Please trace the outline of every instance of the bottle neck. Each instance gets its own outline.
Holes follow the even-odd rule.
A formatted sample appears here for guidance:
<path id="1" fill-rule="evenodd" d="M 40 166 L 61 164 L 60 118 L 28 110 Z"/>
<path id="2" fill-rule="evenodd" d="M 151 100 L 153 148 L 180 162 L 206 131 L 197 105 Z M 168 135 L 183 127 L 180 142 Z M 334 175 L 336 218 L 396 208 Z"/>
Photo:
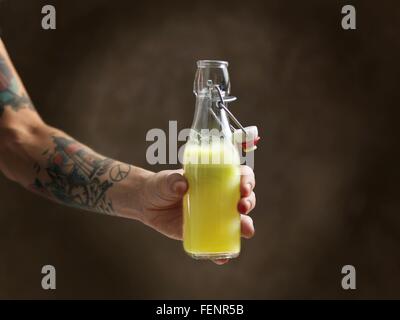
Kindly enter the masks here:
<path id="1" fill-rule="evenodd" d="M 232 139 L 232 133 L 230 127 L 228 116 L 224 110 L 218 107 L 217 102 L 218 100 L 213 95 L 209 94 L 207 95 L 197 95 L 196 98 L 195 113 L 193 121 L 192 128 L 195 132 L 195 134 L 199 135 L 206 140 L 208 135 L 214 137 L 218 135 L 223 139 Z"/>
<path id="2" fill-rule="evenodd" d="M 218 136 L 223 139 L 232 139 L 232 134 L 227 114 L 225 110 L 221 109 L 218 105 L 218 101 L 222 100 L 215 88 L 217 85 L 222 96 L 229 95 L 230 89 L 230 82 L 227 68 L 228 63 L 224 61 L 214 60 L 201 60 L 197 62 L 197 69 L 194 82 L 193 91 L 196 97 L 196 105 L 195 114 L 192 126 L 194 136 L 191 138 L 196 139 L 200 138 L 203 142 L 210 138 L 214 139 Z"/>

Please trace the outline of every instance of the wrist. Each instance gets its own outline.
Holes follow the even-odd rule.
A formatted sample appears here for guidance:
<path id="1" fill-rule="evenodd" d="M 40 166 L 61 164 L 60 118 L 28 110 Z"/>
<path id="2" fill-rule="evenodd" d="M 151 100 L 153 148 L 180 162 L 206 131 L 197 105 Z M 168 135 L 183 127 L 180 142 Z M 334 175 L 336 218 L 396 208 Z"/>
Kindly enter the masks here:
<path id="1" fill-rule="evenodd" d="M 113 199 L 114 209 L 117 216 L 138 220 L 142 222 L 144 221 L 144 192 L 146 181 L 155 173 L 135 166 L 130 166 L 130 172 L 126 179 L 118 183 L 118 187 L 114 188 L 111 197 Z"/>

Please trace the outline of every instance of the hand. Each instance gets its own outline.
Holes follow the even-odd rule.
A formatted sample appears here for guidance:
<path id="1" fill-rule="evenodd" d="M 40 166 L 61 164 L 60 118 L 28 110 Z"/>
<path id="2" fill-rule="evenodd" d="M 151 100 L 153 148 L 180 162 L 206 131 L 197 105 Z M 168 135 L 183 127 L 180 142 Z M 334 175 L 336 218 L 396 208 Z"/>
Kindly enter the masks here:
<path id="1" fill-rule="evenodd" d="M 168 237 L 173 239 L 182 240 L 183 222 L 182 199 L 188 188 L 187 180 L 183 177 L 183 170 L 166 170 L 150 175 L 146 180 L 142 196 L 142 222 Z M 253 190 L 255 186 L 255 179 L 253 171 L 249 166 L 241 166 L 241 179 L 240 188 L 241 198 L 238 204 L 238 210 L 241 214 L 241 231 L 242 237 L 249 239 L 253 236 L 255 232 L 253 222 L 250 216 L 248 216 L 249 212 L 254 209 L 256 202 L 256 198 Z M 219 264 L 223 264 L 229 261 L 227 259 L 213 261 Z"/>

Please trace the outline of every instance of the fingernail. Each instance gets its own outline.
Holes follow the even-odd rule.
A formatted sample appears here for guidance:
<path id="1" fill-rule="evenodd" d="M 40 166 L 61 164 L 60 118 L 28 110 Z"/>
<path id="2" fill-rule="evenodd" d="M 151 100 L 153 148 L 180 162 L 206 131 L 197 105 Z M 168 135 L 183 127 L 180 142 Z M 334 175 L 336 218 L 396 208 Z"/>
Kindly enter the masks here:
<path id="1" fill-rule="evenodd" d="M 245 204 L 241 203 L 240 202 L 238 208 L 240 213 L 245 213 L 247 210 L 247 208 Z"/>

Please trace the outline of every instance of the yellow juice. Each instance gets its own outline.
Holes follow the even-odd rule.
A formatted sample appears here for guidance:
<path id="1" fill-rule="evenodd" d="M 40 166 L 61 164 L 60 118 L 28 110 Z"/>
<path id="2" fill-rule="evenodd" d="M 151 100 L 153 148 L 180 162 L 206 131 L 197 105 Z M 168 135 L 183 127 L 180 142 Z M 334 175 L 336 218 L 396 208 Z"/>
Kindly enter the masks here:
<path id="1" fill-rule="evenodd" d="M 184 222 L 184 250 L 194 258 L 232 258 L 238 256 L 240 249 L 240 215 L 237 209 L 237 205 L 240 198 L 240 164 L 239 155 L 232 145 L 224 143 L 215 143 L 206 145 L 186 145 L 184 156 L 184 174 L 189 184 L 189 189 L 183 200 Z"/>

